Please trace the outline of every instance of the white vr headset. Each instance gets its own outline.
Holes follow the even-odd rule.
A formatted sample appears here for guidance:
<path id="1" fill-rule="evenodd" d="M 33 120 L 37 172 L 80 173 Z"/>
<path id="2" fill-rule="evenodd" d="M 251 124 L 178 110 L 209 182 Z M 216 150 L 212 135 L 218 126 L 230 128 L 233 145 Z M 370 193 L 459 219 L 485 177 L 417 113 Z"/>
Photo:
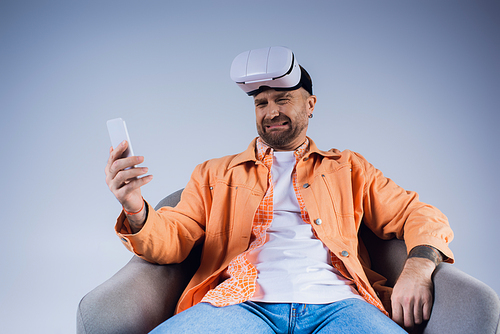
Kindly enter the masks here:
<path id="1" fill-rule="evenodd" d="M 290 49 L 283 47 L 277 46 L 247 51 L 240 54 L 233 60 L 230 72 L 231 79 L 236 82 L 239 87 L 250 96 L 255 95 L 260 92 L 263 88 L 267 87 L 278 90 L 292 90 L 301 87 L 303 82 L 301 78 L 302 69 L 298 63 L 293 53 Z M 310 83 L 310 92 L 312 95 L 312 83 Z"/>

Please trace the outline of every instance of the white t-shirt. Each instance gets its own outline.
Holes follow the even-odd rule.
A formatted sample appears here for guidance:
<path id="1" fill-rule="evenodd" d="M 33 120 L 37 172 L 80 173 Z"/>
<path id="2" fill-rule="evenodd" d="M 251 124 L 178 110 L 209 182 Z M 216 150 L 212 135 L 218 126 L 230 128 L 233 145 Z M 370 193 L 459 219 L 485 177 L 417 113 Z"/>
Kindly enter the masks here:
<path id="1" fill-rule="evenodd" d="M 274 152 L 273 164 L 271 170 L 274 189 L 273 195 L 274 213 L 272 224 L 266 233 L 266 244 L 248 253 L 247 258 L 258 269 L 257 290 L 251 300 L 262 302 L 325 304 L 349 298 L 362 298 L 356 291 L 352 282 L 346 279 L 332 266 L 329 252 L 322 242 L 313 235 L 311 225 L 304 222 L 301 218 L 300 207 L 293 188 L 292 173 L 296 162 L 294 152 Z"/>

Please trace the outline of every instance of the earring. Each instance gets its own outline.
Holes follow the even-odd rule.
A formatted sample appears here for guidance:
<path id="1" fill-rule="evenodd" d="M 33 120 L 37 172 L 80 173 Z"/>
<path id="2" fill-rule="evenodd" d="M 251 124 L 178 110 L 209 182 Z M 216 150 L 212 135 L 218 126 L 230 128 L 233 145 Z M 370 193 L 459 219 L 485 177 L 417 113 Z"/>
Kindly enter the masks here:
<path id="1" fill-rule="evenodd" d="M 312 118 L 313 118 L 313 114 L 311 114 L 307 117 Z"/>

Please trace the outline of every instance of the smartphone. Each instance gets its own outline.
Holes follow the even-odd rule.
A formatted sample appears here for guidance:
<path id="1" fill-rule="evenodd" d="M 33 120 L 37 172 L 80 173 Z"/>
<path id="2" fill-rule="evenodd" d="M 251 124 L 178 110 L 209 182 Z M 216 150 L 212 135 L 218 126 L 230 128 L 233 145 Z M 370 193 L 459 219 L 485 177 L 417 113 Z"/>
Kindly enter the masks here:
<path id="1" fill-rule="evenodd" d="M 122 142 L 126 139 L 128 143 L 128 147 L 126 151 L 122 154 L 121 158 L 129 157 L 134 155 L 131 142 L 129 136 L 126 125 L 125 121 L 121 118 L 112 119 L 107 121 L 107 125 L 108 131 L 111 141 L 114 150 Z"/>

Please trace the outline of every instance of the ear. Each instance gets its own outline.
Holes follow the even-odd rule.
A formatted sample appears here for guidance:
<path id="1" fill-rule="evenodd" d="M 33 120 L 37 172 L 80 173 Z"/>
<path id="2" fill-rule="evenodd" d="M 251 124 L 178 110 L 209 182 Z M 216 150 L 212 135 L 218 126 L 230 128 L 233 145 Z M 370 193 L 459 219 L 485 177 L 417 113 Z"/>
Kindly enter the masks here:
<path id="1" fill-rule="evenodd" d="M 314 110 L 315 105 L 317 101 L 317 97 L 314 95 L 310 95 L 307 99 L 307 101 L 306 101 L 309 114 L 312 114 Z"/>

